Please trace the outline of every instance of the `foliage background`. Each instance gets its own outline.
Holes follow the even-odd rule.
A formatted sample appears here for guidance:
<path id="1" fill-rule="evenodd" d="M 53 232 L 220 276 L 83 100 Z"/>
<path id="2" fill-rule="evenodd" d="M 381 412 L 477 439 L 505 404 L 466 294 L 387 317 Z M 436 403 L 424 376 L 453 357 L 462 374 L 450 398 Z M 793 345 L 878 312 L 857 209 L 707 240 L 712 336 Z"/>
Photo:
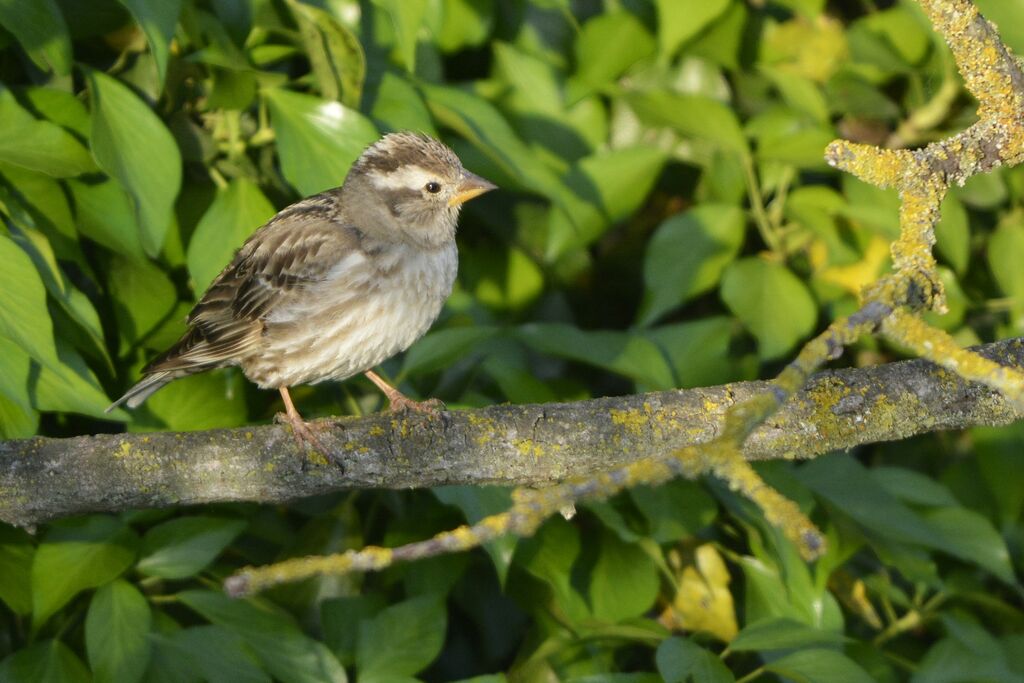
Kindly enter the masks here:
<path id="1" fill-rule="evenodd" d="M 853 310 L 858 289 L 884 271 L 897 225 L 897 198 L 825 167 L 821 150 L 834 137 L 899 146 L 917 146 L 969 125 L 975 115 L 950 58 L 913 2 L 794 0 L 224 0 L 0 0 L 0 431 L 5 438 L 154 429 L 188 430 L 266 422 L 280 409 L 275 393 L 255 391 L 238 372 L 221 371 L 174 382 L 133 413 L 101 411 L 133 381 L 146 360 L 178 338 L 184 314 L 242 240 L 279 207 L 340 182 L 359 151 L 386 130 L 415 129 L 443 137 L 471 168 L 503 188 L 467 205 L 460 232 L 461 271 L 456 291 L 431 334 L 383 370 L 412 394 L 440 397 L 454 408 L 504 402 L 540 402 L 704 385 L 771 375 L 802 340 L 834 316 Z M 1024 681 L 1020 570 L 1024 481 L 1018 461 L 1023 431 L 1016 428 L 936 435 L 795 464 L 759 465 L 767 480 L 803 506 L 829 535 L 830 552 L 812 567 L 745 502 L 713 480 L 639 489 L 546 524 L 535 537 L 364 576 L 308 581 L 244 603 L 221 596 L 218 582 L 236 567 L 303 554 L 414 540 L 504 506 L 508 492 L 450 487 L 431 491 L 342 493 L 279 508 L 237 505 L 91 516 L 52 524 L 35 535 L 0 526 L 0 680 L 190 681 L 453 680 L 488 674 L 524 680 Z M 934 321 L 966 344 L 1022 334 L 1024 323 L 1024 170 L 1012 169 L 973 179 L 947 199 L 936 245 L 952 310 Z M 366 381 L 297 389 L 295 398 L 307 416 L 377 411 L 381 398 Z M 978 0 L 1010 45 L 1024 55 L 1024 2 Z M 900 353 L 868 340 L 851 355 L 857 365 L 890 360 Z"/>

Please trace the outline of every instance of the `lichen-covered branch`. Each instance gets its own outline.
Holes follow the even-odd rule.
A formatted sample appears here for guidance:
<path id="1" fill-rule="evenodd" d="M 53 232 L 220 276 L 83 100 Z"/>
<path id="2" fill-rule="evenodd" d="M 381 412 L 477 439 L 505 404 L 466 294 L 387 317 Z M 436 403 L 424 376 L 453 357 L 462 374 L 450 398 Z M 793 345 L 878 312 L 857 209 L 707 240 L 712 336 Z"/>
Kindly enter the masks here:
<path id="1" fill-rule="evenodd" d="M 286 428 L 276 425 L 185 433 L 116 434 L 58 439 L 39 438 L 0 442 L 0 520 L 25 527 L 77 513 L 234 501 L 276 503 L 344 488 L 403 488 L 455 484 L 542 486 L 712 440 L 722 432 L 724 415 L 734 405 L 767 393 L 768 382 L 745 382 L 720 386 L 559 404 L 506 406 L 446 413 L 443 419 L 382 414 L 341 420 L 323 438 L 344 455 L 344 470 L 315 463 L 300 454 Z M 744 442 L 741 454 L 747 460 L 803 458 L 860 444 L 905 438 L 925 431 L 1010 423 L 1023 414 L 998 393 L 923 361 L 908 361 L 867 368 L 838 370 L 817 374 Z M 980 354 L 1008 367 L 1024 368 L 1024 338 L 979 347 Z"/>

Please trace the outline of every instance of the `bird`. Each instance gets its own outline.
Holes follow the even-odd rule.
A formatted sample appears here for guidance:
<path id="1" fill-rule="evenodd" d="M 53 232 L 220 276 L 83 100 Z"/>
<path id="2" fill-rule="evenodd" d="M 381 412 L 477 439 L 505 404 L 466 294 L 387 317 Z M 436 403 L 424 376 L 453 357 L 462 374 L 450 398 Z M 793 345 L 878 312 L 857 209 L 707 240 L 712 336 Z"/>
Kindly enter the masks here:
<path id="1" fill-rule="evenodd" d="M 288 388 L 365 374 L 387 397 L 390 409 L 437 413 L 439 401 L 413 401 L 379 376 L 372 368 L 404 350 L 425 334 L 439 315 L 457 277 L 458 257 L 455 238 L 459 212 L 466 201 L 497 188 L 493 183 L 467 170 L 451 149 L 434 138 L 415 132 L 389 133 L 365 149 L 351 167 L 342 185 L 300 200 L 277 213 L 247 239 L 189 312 L 183 337 L 142 369 L 142 378 L 108 408 L 108 412 L 121 405 L 134 409 L 170 381 L 212 369 L 236 365 L 257 387 L 279 391 L 285 410 L 277 419 L 290 425 L 297 440 L 327 452 L 295 407 Z"/>

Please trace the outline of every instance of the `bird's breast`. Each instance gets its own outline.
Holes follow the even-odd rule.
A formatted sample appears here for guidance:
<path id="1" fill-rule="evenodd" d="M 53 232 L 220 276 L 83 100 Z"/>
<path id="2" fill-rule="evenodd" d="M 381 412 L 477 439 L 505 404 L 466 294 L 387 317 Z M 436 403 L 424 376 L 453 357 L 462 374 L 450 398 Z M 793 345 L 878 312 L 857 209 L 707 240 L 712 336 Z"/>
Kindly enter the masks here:
<path id="1" fill-rule="evenodd" d="M 267 319 L 260 351 L 241 365 L 247 376 L 264 388 L 314 383 L 330 379 L 340 380 L 370 369 L 407 348 L 427 331 L 439 314 L 452 288 L 457 270 L 457 254 L 454 243 L 448 248 L 426 251 L 399 246 L 374 252 L 355 252 L 344 257 L 324 281 L 304 291 L 287 311 L 279 311 Z"/>

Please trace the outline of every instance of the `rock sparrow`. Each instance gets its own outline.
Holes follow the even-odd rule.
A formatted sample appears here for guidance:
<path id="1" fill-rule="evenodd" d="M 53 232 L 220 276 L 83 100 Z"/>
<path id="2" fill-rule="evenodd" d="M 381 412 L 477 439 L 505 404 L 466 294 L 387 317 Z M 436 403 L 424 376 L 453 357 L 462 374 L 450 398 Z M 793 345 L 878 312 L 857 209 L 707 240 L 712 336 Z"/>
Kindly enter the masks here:
<path id="1" fill-rule="evenodd" d="M 179 341 L 143 369 L 144 377 L 107 410 L 124 403 L 132 409 L 171 380 L 219 367 L 238 366 L 259 388 L 279 389 L 286 411 L 281 418 L 292 426 L 293 434 L 325 451 L 293 405 L 287 387 L 343 379 L 363 372 L 386 394 L 392 409 L 431 410 L 430 403 L 411 401 L 370 369 L 407 348 L 425 333 L 438 316 L 451 290 L 457 272 L 456 225 L 462 203 L 496 187 L 492 183 L 465 170 L 456 155 L 442 143 L 420 134 L 398 133 L 385 136 L 365 150 L 350 170 L 342 186 L 302 200 L 286 208 L 253 233 L 203 295 L 187 318 L 188 329 Z"/>

